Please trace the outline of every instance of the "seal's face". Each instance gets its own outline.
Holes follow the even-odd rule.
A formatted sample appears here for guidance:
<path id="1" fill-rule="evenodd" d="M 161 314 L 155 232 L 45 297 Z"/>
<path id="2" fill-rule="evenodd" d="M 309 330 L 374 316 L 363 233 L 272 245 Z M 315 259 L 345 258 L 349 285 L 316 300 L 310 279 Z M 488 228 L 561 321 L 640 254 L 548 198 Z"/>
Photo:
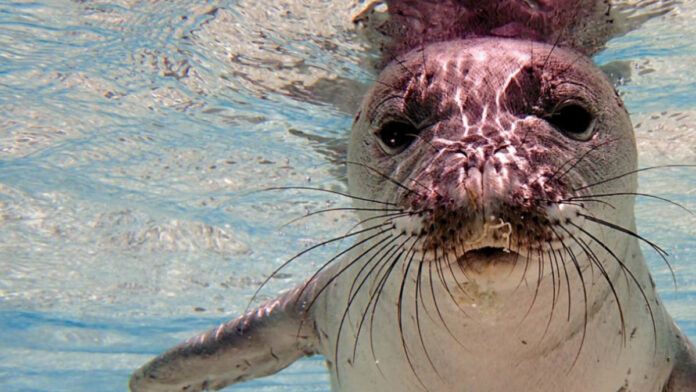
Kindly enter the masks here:
<path id="1" fill-rule="evenodd" d="M 411 238 L 411 250 L 425 252 L 425 259 L 444 259 L 470 265 L 524 258 L 551 258 L 553 253 L 561 252 L 567 256 L 584 253 L 588 243 L 603 242 L 601 223 L 587 224 L 588 216 L 623 227 L 633 227 L 633 199 L 615 205 L 591 199 L 593 194 L 635 192 L 635 176 L 623 176 L 636 167 L 636 149 L 630 120 L 618 95 L 599 69 L 582 55 L 543 44 L 501 39 L 481 39 L 440 43 L 410 53 L 394 62 L 383 71 L 356 118 L 349 153 L 350 188 L 353 195 L 392 203 L 405 214 L 391 217 L 393 234 Z"/>

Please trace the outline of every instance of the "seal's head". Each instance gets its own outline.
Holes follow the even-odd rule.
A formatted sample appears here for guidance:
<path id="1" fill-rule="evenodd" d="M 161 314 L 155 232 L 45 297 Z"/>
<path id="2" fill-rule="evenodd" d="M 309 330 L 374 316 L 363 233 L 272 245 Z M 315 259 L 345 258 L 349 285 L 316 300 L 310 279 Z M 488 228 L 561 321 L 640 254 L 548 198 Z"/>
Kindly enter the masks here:
<path id="1" fill-rule="evenodd" d="M 586 220 L 598 218 L 621 227 L 633 228 L 633 199 L 614 205 L 592 199 L 591 194 L 626 193 L 636 190 L 635 176 L 622 176 L 636 168 L 636 149 L 631 123 L 621 100 L 605 76 L 588 58 L 573 51 L 545 44 L 498 38 L 483 38 L 444 42 L 430 45 L 397 58 L 382 72 L 355 119 L 349 152 L 350 190 L 358 197 L 392 203 L 404 214 L 389 215 L 393 234 L 410 238 L 413 251 L 424 251 L 426 260 L 438 259 L 470 265 L 522 258 L 551 257 L 548 252 L 582 253 L 588 242 L 603 242 L 602 224 L 587 224 Z"/>

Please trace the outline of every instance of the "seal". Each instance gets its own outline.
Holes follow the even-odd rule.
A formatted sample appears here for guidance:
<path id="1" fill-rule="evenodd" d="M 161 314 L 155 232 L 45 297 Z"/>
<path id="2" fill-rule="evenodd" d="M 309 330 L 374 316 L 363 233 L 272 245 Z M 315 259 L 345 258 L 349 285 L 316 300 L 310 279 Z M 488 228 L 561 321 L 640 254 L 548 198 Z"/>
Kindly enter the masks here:
<path id="1" fill-rule="evenodd" d="M 277 372 L 304 355 L 325 355 L 334 391 L 569 391 L 683 392 L 696 390 L 696 351 L 662 306 L 640 249 L 642 241 L 662 255 L 665 251 L 637 233 L 633 211 L 637 185 L 637 155 L 632 125 L 621 100 L 603 73 L 584 55 L 574 50 L 528 39 L 482 37 L 435 42 L 399 55 L 384 69 L 366 97 L 353 124 L 347 163 L 350 193 L 362 225 L 352 233 L 357 241 L 325 263 L 307 282 L 239 317 L 170 349 L 135 372 L 130 379 L 130 391 L 186 391 L 215 390 L 231 384 Z"/>

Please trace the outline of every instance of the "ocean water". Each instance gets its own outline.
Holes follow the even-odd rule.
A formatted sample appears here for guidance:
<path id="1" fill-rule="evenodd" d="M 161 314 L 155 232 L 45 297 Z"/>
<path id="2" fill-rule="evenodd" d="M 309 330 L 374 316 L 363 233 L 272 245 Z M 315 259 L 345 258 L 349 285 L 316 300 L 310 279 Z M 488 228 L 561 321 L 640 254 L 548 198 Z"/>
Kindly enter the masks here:
<path id="1" fill-rule="evenodd" d="M 315 1 L 110 1 L 29 0 L 0 2 L 0 391 L 125 391 L 129 374 L 153 356 L 181 340 L 242 313 L 258 284 L 277 266 L 298 251 L 343 231 L 356 218 L 342 213 L 318 216 L 287 225 L 292 219 L 319 208 L 348 205 L 347 201 L 321 193 L 262 190 L 271 186 L 306 185 L 345 191 L 343 160 L 354 109 L 374 75 L 369 69 L 374 53 L 356 33 L 350 20 L 366 6 L 362 3 Z M 670 14 L 649 20 L 638 29 L 611 41 L 595 61 L 621 70 L 620 90 L 635 122 L 642 166 L 696 163 L 696 3 L 687 0 Z M 666 203 L 640 198 L 637 208 L 639 232 L 667 249 L 677 274 L 678 288 L 672 286 L 669 270 L 656 254 L 644 250 L 668 309 L 689 335 L 696 339 L 696 218 Z M 241 391 L 329 391 L 322 357 L 305 358 L 279 374 L 229 388 Z M 674 168 L 643 172 L 640 177 L 640 191 L 667 197 L 696 211 L 696 169 Z M 258 300 L 271 297 L 307 276 L 337 248 L 327 247 L 304 258 L 271 281 Z"/>

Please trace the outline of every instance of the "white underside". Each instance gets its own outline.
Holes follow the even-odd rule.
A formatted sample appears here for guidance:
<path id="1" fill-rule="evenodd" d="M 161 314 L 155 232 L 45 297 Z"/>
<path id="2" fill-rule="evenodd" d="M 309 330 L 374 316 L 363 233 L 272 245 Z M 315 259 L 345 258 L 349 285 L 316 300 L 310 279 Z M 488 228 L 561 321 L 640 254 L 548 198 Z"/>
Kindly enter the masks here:
<path id="1" fill-rule="evenodd" d="M 422 267 L 420 283 L 415 277 L 418 270 L 416 262 L 412 263 L 402 297 L 401 316 L 402 341 L 397 310 L 406 263 L 398 264 L 382 291 L 370 330 L 371 311 L 366 315 L 353 358 L 358 327 L 376 282 L 368 281 L 358 295 L 342 328 L 338 357 L 338 376 L 335 364 L 331 366 L 332 391 L 460 391 L 617 392 L 622 387 L 634 392 L 654 392 L 659 390 L 669 375 L 671 367 L 668 358 L 673 327 L 652 289 L 640 251 L 635 248 L 622 253 L 628 255 L 634 250 L 638 256 L 629 262 L 633 273 L 639 278 L 650 301 L 657 328 L 656 337 L 645 300 L 630 277 L 616 268 L 608 268 L 620 300 L 625 319 L 625 343 L 618 308 L 613 295 L 597 267 L 582 266 L 588 298 L 587 327 L 583 342 L 585 304 L 581 282 L 571 260 L 566 260 L 565 270 L 551 272 L 547 265 L 537 286 L 540 263 L 531 260 L 528 264 L 523 258 L 512 264 L 499 264 L 488 269 L 467 271 L 465 275 L 458 267 L 437 269 L 426 263 Z M 331 363 L 336 362 L 336 335 L 354 277 L 361 266 L 354 266 L 332 285 L 315 309 L 318 328 L 329 336 L 321 341 L 321 351 Z M 570 316 L 567 284 L 566 271 L 570 281 Z M 449 293 L 441 282 L 440 276 L 445 276 Z"/>

